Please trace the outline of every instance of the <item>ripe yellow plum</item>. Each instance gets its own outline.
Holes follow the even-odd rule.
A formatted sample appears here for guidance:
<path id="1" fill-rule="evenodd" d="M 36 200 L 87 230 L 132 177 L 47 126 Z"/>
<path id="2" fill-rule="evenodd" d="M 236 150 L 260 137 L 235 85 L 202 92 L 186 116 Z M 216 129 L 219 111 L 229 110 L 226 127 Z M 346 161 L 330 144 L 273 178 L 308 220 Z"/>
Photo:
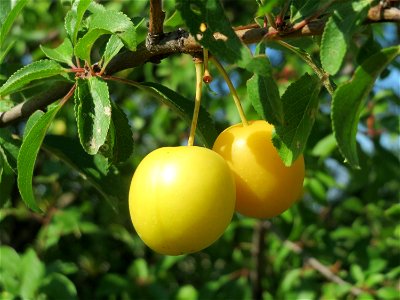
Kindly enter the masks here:
<path id="1" fill-rule="evenodd" d="M 247 216 L 261 218 L 270 218 L 278 215 L 286 210 L 299 198 L 302 193 L 303 183 L 305 173 L 303 156 L 301 156 L 289 167 L 285 167 L 271 141 L 274 128 L 271 124 L 261 120 L 250 122 L 247 127 L 240 124 L 229 127 L 220 134 L 214 143 L 213 150 L 222 155 L 227 162 L 234 174 L 236 185 L 236 210 L 240 213 Z"/>
<path id="2" fill-rule="evenodd" d="M 129 205 L 131 218 L 136 231 L 145 244 L 157 252 L 168 255 L 179 255 L 199 251 L 209 246 L 221 236 L 231 221 L 235 206 L 235 185 L 233 175 L 224 159 L 218 154 L 210 149 L 194 146 L 182 146 L 178 147 L 166 147 L 155 150 L 146 156 L 141 162 L 135 172 L 131 182 L 129 197 Z"/>

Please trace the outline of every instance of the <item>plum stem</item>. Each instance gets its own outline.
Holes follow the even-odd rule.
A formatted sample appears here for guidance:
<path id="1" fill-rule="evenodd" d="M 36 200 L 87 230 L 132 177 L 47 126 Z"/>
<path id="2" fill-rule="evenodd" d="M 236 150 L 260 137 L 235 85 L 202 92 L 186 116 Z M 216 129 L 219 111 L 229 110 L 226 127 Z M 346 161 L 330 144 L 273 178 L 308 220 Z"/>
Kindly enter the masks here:
<path id="1" fill-rule="evenodd" d="M 211 56 L 210 58 L 224 79 L 228 86 L 232 95 L 235 104 L 242 122 L 243 126 L 248 126 L 248 122 L 246 118 L 241 104 L 240 99 L 234 86 L 233 85 L 232 81 L 230 80 L 229 76 L 224 68 L 221 64 L 215 57 Z"/>
<path id="2" fill-rule="evenodd" d="M 188 140 L 188 146 L 193 146 L 194 144 L 195 133 L 197 125 L 198 117 L 201 101 L 202 94 L 203 72 L 203 62 L 201 61 L 195 61 L 196 79 L 196 86 L 195 103 L 193 115 L 191 125 L 190 134 Z"/>

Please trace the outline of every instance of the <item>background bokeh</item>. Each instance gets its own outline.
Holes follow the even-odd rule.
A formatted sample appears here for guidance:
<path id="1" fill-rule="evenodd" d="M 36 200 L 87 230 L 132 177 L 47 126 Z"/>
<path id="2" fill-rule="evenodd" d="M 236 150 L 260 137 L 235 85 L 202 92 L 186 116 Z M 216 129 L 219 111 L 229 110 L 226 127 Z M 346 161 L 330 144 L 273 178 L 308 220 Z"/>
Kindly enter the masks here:
<path id="1" fill-rule="evenodd" d="M 212 246 L 198 253 L 175 257 L 158 255 L 144 245 L 135 233 L 129 217 L 127 201 L 119 203 L 118 211 L 114 211 L 89 183 L 67 165 L 45 151 L 40 151 L 35 171 L 34 186 L 38 198 L 48 203 L 48 210 L 43 216 L 29 211 L 21 200 L 15 182 L 10 194 L 0 191 L 0 299 L 251 299 L 257 267 L 261 269 L 260 275 L 263 299 L 399 299 L 400 273 L 399 259 L 400 241 L 399 167 L 400 149 L 399 114 L 400 105 L 399 60 L 381 75 L 368 99 L 368 104 L 363 111 L 357 137 L 361 166 L 361 170 L 354 170 L 344 163 L 331 132 L 330 98 L 326 91 L 321 91 L 319 113 L 305 150 L 306 174 L 303 198 L 283 215 L 266 221 L 236 215 L 224 235 Z M 146 154 L 161 146 L 186 144 L 189 128 L 174 112 L 147 94 L 133 87 L 113 82 L 110 86 L 112 100 L 121 105 L 130 120 L 135 143 L 134 153 L 128 162 L 118 167 L 126 180 L 121 184 L 125 190 L 115 189 L 115 193 L 125 193 L 135 168 Z M 56 46 L 65 38 L 64 17 L 70 6 L 70 0 L 55 1 L 33 0 L 24 8 L 5 43 L 14 45 L 1 65 L 2 81 L 22 66 L 45 57 L 38 45 Z M 117 74 L 133 80 L 158 82 L 189 98 L 194 99 L 194 68 L 190 55 L 177 55 L 163 60 L 159 65 L 147 64 Z M 203 105 L 213 115 L 218 131 L 240 121 L 227 87 L 212 67 L 214 81 L 204 91 Z M 357 66 L 358 48 L 366 42 L 366 34 L 372 29 L 376 42 L 385 47 L 399 43 L 399 25 L 375 24 L 356 36 L 345 62 L 346 67 L 334 79 L 337 84 L 349 78 Z M 297 57 L 271 42 L 267 49 L 281 93 L 293 80 L 312 70 Z M 251 23 L 258 9 L 255 1 L 223 1 L 227 14 L 234 25 Z M 72 103 L 61 110 L 48 133 L 76 137 L 77 132 Z M 246 81 L 252 75 L 230 64 L 227 69 L 238 91 L 249 119 L 258 119 L 246 94 Z M 149 1 L 115 1 L 101 1 L 108 9 L 121 10 L 131 17 L 148 17 Z M 304 38 L 287 42 L 305 49 L 318 60 L 318 38 Z M 335 282 L 326 278 L 314 267 L 313 259 L 346 282 Z M 167 25 L 179 26 L 172 17 L 174 10 L 174 1 L 164 1 L 164 8 L 167 13 Z M 0 110 L 6 110 L 15 102 L 23 101 L 26 95 L 22 93 L 0 102 Z M 24 121 L 4 129 L 19 135 L 23 133 Z M 142 22 L 138 41 L 144 41 L 146 33 L 146 22 Z M 257 235 L 261 229 L 265 244 L 257 250 Z M 374 116 L 374 132 L 369 132 L 367 122 Z M 254 252 L 261 250 L 263 261 L 256 263 Z M 363 293 L 357 295 L 353 287 L 363 289 Z M 51 84 L 37 88 L 51 89 Z"/>

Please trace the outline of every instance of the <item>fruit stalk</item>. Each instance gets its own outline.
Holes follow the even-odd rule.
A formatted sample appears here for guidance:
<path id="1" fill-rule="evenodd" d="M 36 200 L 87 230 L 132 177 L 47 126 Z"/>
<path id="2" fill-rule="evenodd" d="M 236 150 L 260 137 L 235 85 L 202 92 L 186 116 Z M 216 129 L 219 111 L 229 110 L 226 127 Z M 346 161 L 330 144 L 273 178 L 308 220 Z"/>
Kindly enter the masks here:
<path id="1" fill-rule="evenodd" d="M 243 126 L 248 126 L 248 122 L 245 116 L 239 97 L 235 88 L 226 71 L 219 61 L 214 57 L 212 55 L 209 59 L 212 61 L 226 82 L 229 88 L 231 93 L 237 109 Z"/>
<path id="2" fill-rule="evenodd" d="M 194 109 L 191 126 L 190 133 L 188 140 L 188 146 L 193 146 L 194 144 L 195 133 L 197 125 L 199 111 L 201 102 L 202 92 L 202 85 L 203 79 L 202 81 L 203 73 L 203 62 L 197 59 L 195 60 L 196 80 L 196 85 L 195 104 Z"/>

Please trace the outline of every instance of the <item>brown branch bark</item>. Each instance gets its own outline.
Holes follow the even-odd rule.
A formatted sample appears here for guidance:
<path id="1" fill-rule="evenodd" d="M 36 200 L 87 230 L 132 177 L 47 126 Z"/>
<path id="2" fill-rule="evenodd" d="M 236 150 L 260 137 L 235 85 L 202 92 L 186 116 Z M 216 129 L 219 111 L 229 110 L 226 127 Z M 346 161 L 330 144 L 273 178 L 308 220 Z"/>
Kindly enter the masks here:
<path id="1" fill-rule="evenodd" d="M 256 225 L 253 235 L 253 240 L 252 255 L 254 263 L 254 267 L 250 275 L 252 282 L 252 299 L 257 300 L 262 300 L 263 298 L 262 278 L 263 278 L 265 264 L 264 263 L 265 259 L 264 255 L 265 245 L 265 235 L 267 231 L 268 224 L 263 221 L 259 221 Z"/>
<path id="2" fill-rule="evenodd" d="M 149 27 L 149 39 L 157 39 L 158 37 L 163 35 L 163 25 L 165 17 L 165 13 L 162 9 L 162 1 L 160 0 L 150 0 L 150 6 Z"/>
<path id="3" fill-rule="evenodd" d="M 149 36 L 153 33 L 153 37 L 147 39 L 147 42 L 140 44 L 135 52 L 126 51 L 116 56 L 107 67 L 106 74 L 112 74 L 122 70 L 139 66 L 148 62 L 157 63 L 163 59 L 172 55 L 181 53 L 185 53 L 193 55 L 201 53 L 202 49 L 193 36 L 183 30 L 179 29 L 173 32 L 163 33 L 161 20 L 164 20 L 165 15 L 162 9 L 160 0 L 151 0 L 151 6 L 152 12 L 150 17 L 149 30 Z M 274 28 L 260 28 L 255 24 L 239 27 L 234 30 L 243 43 L 248 44 L 256 43 L 265 40 L 286 39 L 317 35 L 321 35 L 323 31 L 326 20 L 320 19 L 313 21 L 296 31 L 283 35 L 277 34 Z M 25 103 L 17 105 L 8 111 L 0 113 L 0 127 L 5 127 L 12 123 L 28 116 L 38 109 L 45 107 L 49 104 L 63 97 L 67 91 L 71 88 L 72 84 L 66 83 L 64 85 L 56 87 L 50 91 L 37 96 Z M 400 22 L 400 9 L 392 7 L 381 10 L 379 7 L 372 7 L 369 12 L 367 22 Z M 223 34 L 216 33 L 214 38 L 223 40 L 225 38 Z M 155 34 L 158 39 L 153 39 Z"/>

